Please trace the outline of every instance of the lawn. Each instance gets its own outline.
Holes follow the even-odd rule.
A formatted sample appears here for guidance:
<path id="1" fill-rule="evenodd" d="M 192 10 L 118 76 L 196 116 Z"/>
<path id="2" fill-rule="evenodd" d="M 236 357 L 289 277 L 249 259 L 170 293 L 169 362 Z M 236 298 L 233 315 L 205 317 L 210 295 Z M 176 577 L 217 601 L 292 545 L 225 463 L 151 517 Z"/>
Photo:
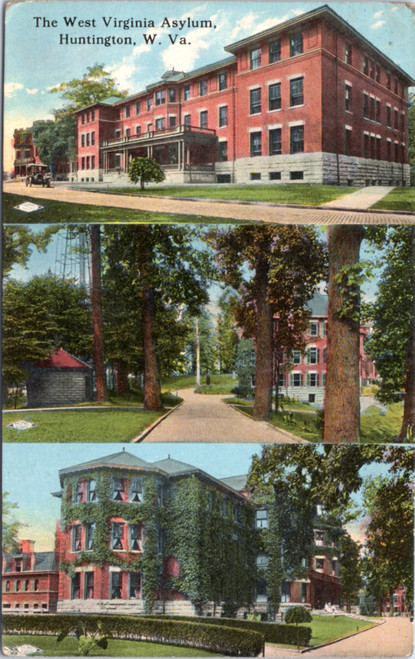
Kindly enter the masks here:
<path id="1" fill-rule="evenodd" d="M 415 187 L 408 188 L 406 187 L 397 187 L 391 191 L 388 195 L 371 207 L 371 210 L 377 210 L 405 211 L 414 212 L 415 210 Z"/>
<path id="2" fill-rule="evenodd" d="M 220 385 L 222 384 L 214 385 L 202 385 L 195 389 L 195 393 L 201 394 L 214 395 L 226 395 L 232 393 L 236 383 L 226 385 L 226 384 Z"/>
<path id="3" fill-rule="evenodd" d="M 196 388 L 196 375 L 181 375 L 179 376 L 171 376 L 162 378 L 161 383 L 161 388 L 162 392 L 176 391 L 176 390 L 188 388 Z M 215 374 L 210 376 L 211 385 L 225 385 L 232 384 L 232 388 L 236 385 L 236 381 L 231 374 Z M 206 385 L 206 376 L 201 376 L 200 381 L 202 385 Z"/>
<path id="4" fill-rule="evenodd" d="M 5 192 L 3 196 L 3 222 L 7 224 L 13 224 L 49 223 L 53 224 L 68 223 L 149 223 L 166 224 L 189 223 L 193 224 L 204 223 L 226 223 L 227 219 L 211 217 L 188 215 L 153 213 L 137 210 L 115 208 L 83 204 L 77 204 L 23 196 Z M 14 207 L 26 201 L 44 206 L 43 210 L 30 213 L 17 210 Z M 232 223 L 238 223 L 243 221 L 232 220 Z"/>
<path id="5" fill-rule="evenodd" d="M 104 408 L 97 410 L 88 410 L 80 408 L 76 410 L 54 410 L 29 412 L 25 410 L 3 414 L 3 441 L 8 442 L 128 442 L 138 435 L 148 426 L 161 416 L 165 412 L 153 412 L 135 409 L 113 410 Z M 18 431 L 4 426 L 16 420 L 28 420 L 39 425 L 30 429 Z"/>
<path id="6" fill-rule="evenodd" d="M 220 199 L 269 202 L 283 204 L 292 204 L 317 206 L 341 197 L 357 190 L 357 188 L 341 186 L 305 185 L 248 185 L 230 186 L 225 185 L 213 186 L 167 186 L 161 187 L 151 186 L 144 189 L 132 187 L 113 188 L 99 191 L 113 194 L 128 195 L 171 196 L 181 198 L 191 197 L 209 199 Z"/>
<path id="7" fill-rule="evenodd" d="M 376 626 L 376 624 L 370 621 L 347 617 L 348 616 L 335 616 L 313 615 L 313 622 L 304 626 L 309 626 L 312 630 L 311 645 L 315 646 L 332 641 L 338 638 L 366 628 Z"/>
<path id="8" fill-rule="evenodd" d="M 115 657 L 119 656 L 142 657 L 173 657 L 188 656 L 192 657 L 201 656 L 222 656 L 210 652 L 199 649 L 181 647 L 163 644 L 140 641 L 113 639 L 115 640 L 109 640 L 107 649 L 105 650 L 98 648 L 91 652 L 89 656 L 106 656 Z M 80 656 L 77 651 L 78 643 L 74 637 L 69 637 L 58 643 L 55 637 L 31 635 L 9 635 L 5 634 L 2 638 L 3 646 L 12 648 L 18 645 L 27 644 L 34 645 L 46 651 L 40 655 L 34 656 Z"/>

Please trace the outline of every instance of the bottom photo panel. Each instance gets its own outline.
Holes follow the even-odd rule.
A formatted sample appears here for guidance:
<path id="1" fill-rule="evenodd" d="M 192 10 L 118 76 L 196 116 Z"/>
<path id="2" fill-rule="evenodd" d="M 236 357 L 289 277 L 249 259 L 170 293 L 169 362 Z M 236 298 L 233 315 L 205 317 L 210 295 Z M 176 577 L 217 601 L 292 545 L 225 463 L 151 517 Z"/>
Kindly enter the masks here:
<path id="1" fill-rule="evenodd" d="M 81 656 L 194 656 L 290 657 L 302 654 L 312 657 L 406 657 L 413 652 L 413 500 L 414 450 L 395 445 L 381 446 L 176 443 L 148 444 L 5 444 L 3 454 L 3 564 L 2 579 L 3 651 L 4 655 Z"/>

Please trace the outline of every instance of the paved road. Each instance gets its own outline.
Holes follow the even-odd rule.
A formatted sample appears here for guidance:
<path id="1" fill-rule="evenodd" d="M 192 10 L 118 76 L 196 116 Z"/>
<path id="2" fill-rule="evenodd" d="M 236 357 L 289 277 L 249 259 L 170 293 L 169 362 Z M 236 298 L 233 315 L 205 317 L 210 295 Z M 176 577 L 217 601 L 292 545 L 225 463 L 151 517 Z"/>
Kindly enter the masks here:
<path id="1" fill-rule="evenodd" d="M 352 193 L 335 200 L 323 204 L 322 207 L 327 209 L 332 208 L 351 210 L 364 210 L 369 209 L 376 203 L 385 197 L 390 192 L 394 189 L 392 186 L 367 186 L 369 187 L 362 188 Z"/>
<path id="2" fill-rule="evenodd" d="M 411 657 L 413 652 L 413 624 L 406 618 L 387 618 L 385 623 L 369 630 L 321 648 L 307 652 L 301 655 L 305 659 L 313 657 L 388 657 Z M 295 651 L 266 644 L 265 658 L 301 656 Z"/>
<path id="3" fill-rule="evenodd" d="M 178 395 L 185 400 L 181 406 L 177 408 L 149 433 L 143 438 L 147 442 L 185 442 L 190 441 L 217 442 L 257 442 L 304 443 L 306 441 L 272 427 L 266 423 L 255 421 L 221 401 L 224 396 L 201 394 L 197 394 L 191 389 L 179 390 Z"/>
<path id="4" fill-rule="evenodd" d="M 163 213 L 221 218 L 229 220 L 236 219 L 254 221 L 295 224 L 322 224 L 326 225 L 337 224 L 415 224 L 415 214 L 401 214 L 338 210 L 323 208 L 292 208 L 265 203 L 222 202 L 215 200 L 192 200 L 157 197 L 124 196 L 70 189 L 64 186 L 49 188 L 33 187 L 27 189 L 24 183 L 14 181 L 4 186 L 4 191 L 40 199 L 50 199 L 70 203 L 95 205 Z M 13 219 L 4 216 L 4 223 L 11 223 Z M 36 221 L 41 222 L 41 213 L 36 215 Z"/>

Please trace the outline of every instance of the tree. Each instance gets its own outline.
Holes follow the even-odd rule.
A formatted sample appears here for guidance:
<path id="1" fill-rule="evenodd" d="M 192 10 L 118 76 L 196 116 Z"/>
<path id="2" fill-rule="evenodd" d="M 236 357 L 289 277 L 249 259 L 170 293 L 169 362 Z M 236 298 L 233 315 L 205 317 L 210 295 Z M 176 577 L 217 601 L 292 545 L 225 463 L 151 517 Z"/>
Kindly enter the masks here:
<path id="1" fill-rule="evenodd" d="M 130 160 L 128 174 L 131 181 L 135 184 L 140 181 L 141 190 L 145 188 L 145 183 L 152 181 L 159 183 L 165 180 L 165 175 L 159 163 L 152 158 L 138 157 Z"/>
<path id="2" fill-rule="evenodd" d="M 359 395 L 360 316 L 360 285 L 362 278 L 359 263 L 360 247 L 364 234 L 364 228 L 352 226 L 333 226 L 329 228 L 328 241 L 329 272 L 328 311 L 327 364 L 325 387 L 324 420 L 324 441 L 328 443 L 357 442 L 359 435 L 360 404 Z"/>
<path id="3" fill-rule="evenodd" d="M 73 116 L 68 114 L 60 117 L 54 121 L 35 121 L 32 127 L 33 140 L 38 150 L 41 161 L 48 166 L 53 178 L 55 174 L 55 169 L 56 165 L 59 160 L 73 162 L 74 158 L 74 142 L 75 120 Z"/>
<path id="4" fill-rule="evenodd" d="M 415 94 L 411 93 L 409 96 L 408 121 L 409 135 L 408 147 L 410 168 L 411 172 L 411 186 L 415 186 Z"/>
<path id="5" fill-rule="evenodd" d="M 234 309 L 237 302 L 237 295 L 227 288 L 218 300 L 219 314 L 217 320 L 217 341 L 218 349 L 219 369 L 221 373 L 229 373 L 235 371 L 235 364 L 239 339 L 234 316 Z"/>
<path id="6" fill-rule="evenodd" d="M 122 91 L 117 88 L 115 81 L 104 67 L 106 65 L 97 63 L 92 66 L 88 67 L 86 73 L 80 78 L 61 83 L 49 90 L 54 94 L 59 93 L 67 102 L 66 106 L 62 109 L 58 111 L 60 115 L 73 112 L 74 110 L 94 104 L 110 97 L 125 98 L 127 91 Z"/>
<path id="7" fill-rule="evenodd" d="M 370 307 L 370 316 L 373 323 L 373 333 L 369 336 L 365 346 L 368 353 L 374 360 L 380 376 L 378 399 L 385 403 L 398 402 L 404 395 L 404 406 L 402 423 L 398 438 L 399 442 L 415 439 L 415 258 L 415 227 L 399 226 L 377 236 L 378 244 L 383 237 L 386 248 L 383 258 L 386 265 L 383 270 L 375 302 Z"/>
<path id="8" fill-rule="evenodd" d="M 226 283 L 236 289 L 240 295 L 240 302 L 236 310 L 238 324 L 243 328 L 245 336 L 254 337 L 256 355 L 255 370 L 255 395 L 253 413 L 255 419 L 268 419 L 271 412 L 273 377 L 274 319 L 278 318 L 281 325 L 286 322 L 290 327 L 297 317 L 296 312 L 303 308 L 312 295 L 324 272 L 325 260 L 323 247 L 313 227 L 280 225 L 274 226 L 238 227 L 231 230 L 212 232 L 209 237 L 216 249 L 218 265 Z"/>
<path id="9" fill-rule="evenodd" d="M 298 623 L 308 623 L 312 622 L 312 618 L 311 614 L 305 607 L 301 606 L 294 606 L 287 610 L 284 617 L 284 622 L 288 624 L 296 624 L 297 630 L 297 647 L 299 651 L 299 632 Z"/>
<path id="10" fill-rule="evenodd" d="M 91 303 L 93 334 L 93 351 L 95 371 L 96 399 L 98 401 L 107 400 L 105 365 L 104 354 L 104 343 L 102 309 L 101 265 L 101 244 L 100 225 L 94 224 L 89 226 L 89 232 L 91 263 Z"/>
<path id="11" fill-rule="evenodd" d="M 207 308 L 203 308 L 196 318 L 189 313 L 184 316 L 189 328 L 188 339 L 186 348 L 191 361 L 191 372 L 196 374 L 197 352 L 197 344 L 195 326 L 195 321 L 197 322 L 197 326 L 199 346 L 199 356 L 201 373 L 210 374 L 215 370 L 218 354 L 218 346 L 214 331 L 214 327 L 211 316 Z"/>
<path id="12" fill-rule="evenodd" d="M 3 492 L 2 497 L 2 550 L 3 554 L 16 552 L 19 548 L 18 533 L 23 524 L 15 520 L 12 515 L 12 511 L 19 507 L 17 503 L 11 502 L 8 500 L 9 492 Z"/>
<path id="13" fill-rule="evenodd" d="M 108 645 L 108 637 L 106 633 L 103 633 L 103 625 L 101 621 L 87 622 L 76 620 L 65 629 L 60 632 L 56 640 L 59 642 L 63 641 L 69 634 L 74 634 L 78 641 L 78 647 L 79 653 L 83 656 L 88 656 L 92 650 L 103 649 L 107 649 Z"/>
<path id="14" fill-rule="evenodd" d="M 340 538 L 340 577 L 342 581 L 342 596 L 346 603 L 347 612 L 351 612 L 351 603 L 358 602 L 358 593 L 362 583 L 360 552 L 361 547 L 359 543 L 355 542 L 347 532 Z"/>
<path id="15" fill-rule="evenodd" d="M 3 276 L 7 277 L 14 265 L 19 265 L 25 268 L 34 248 L 44 252 L 51 239 L 52 234 L 57 231 L 56 227 L 48 227 L 42 231 L 34 233 L 28 226 L 17 226 L 7 225 L 3 227 L 2 254 L 2 260 Z"/>

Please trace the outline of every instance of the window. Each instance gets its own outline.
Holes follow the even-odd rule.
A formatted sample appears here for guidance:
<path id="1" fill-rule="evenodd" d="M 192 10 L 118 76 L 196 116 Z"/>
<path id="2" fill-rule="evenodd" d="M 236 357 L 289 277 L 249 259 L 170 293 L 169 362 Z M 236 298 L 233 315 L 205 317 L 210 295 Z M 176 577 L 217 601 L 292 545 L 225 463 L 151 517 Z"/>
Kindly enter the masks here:
<path id="1" fill-rule="evenodd" d="M 126 128 L 125 132 L 125 136 L 128 138 L 130 135 L 130 128 Z"/>
<path id="2" fill-rule="evenodd" d="M 345 131 L 345 153 L 346 155 L 350 155 L 352 150 L 352 132 L 351 130 L 346 128 Z"/>
<path id="3" fill-rule="evenodd" d="M 250 51 L 250 67 L 251 69 L 255 69 L 261 66 L 261 48 L 257 48 Z"/>
<path id="4" fill-rule="evenodd" d="M 344 59 L 345 63 L 349 64 L 350 66 L 352 63 L 352 46 L 350 43 L 346 43 L 345 46 L 345 52 Z"/>
<path id="5" fill-rule="evenodd" d="M 261 132 L 254 132 L 250 133 L 250 153 L 251 157 L 261 156 L 262 152 L 262 139 Z"/>
<path id="6" fill-rule="evenodd" d="M 261 510 L 256 510 L 255 515 L 255 528 L 259 529 L 260 528 L 268 528 L 268 519 L 267 510 L 265 509 L 259 509 Z"/>
<path id="7" fill-rule="evenodd" d="M 290 51 L 290 58 L 297 55 L 303 53 L 303 36 L 301 32 L 297 32 L 290 35 L 289 39 Z"/>
<path id="8" fill-rule="evenodd" d="M 312 321 L 311 321 L 309 325 L 309 335 L 312 336 L 319 336 L 319 326 L 318 322 Z"/>
<path id="9" fill-rule="evenodd" d="M 95 132 L 93 132 L 95 131 L 91 132 L 91 144 L 92 146 L 95 145 Z"/>
<path id="10" fill-rule="evenodd" d="M 269 43 L 269 63 L 273 63 L 279 61 L 281 58 L 281 41 L 282 40 L 278 39 Z"/>
<path id="11" fill-rule="evenodd" d="M 319 571 L 323 572 L 324 568 L 324 558 L 316 558 L 315 561 L 316 566 L 316 570 Z"/>
<path id="12" fill-rule="evenodd" d="M 87 481 L 87 498 L 88 502 L 92 502 L 97 501 L 96 488 L 96 479 L 92 479 Z"/>
<path id="13" fill-rule="evenodd" d="M 290 107 L 301 105 L 304 103 L 303 88 L 303 78 L 298 78 L 290 81 Z"/>
<path id="14" fill-rule="evenodd" d="M 155 129 L 160 131 L 163 130 L 164 130 L 164 117 L 163 117 L 155 120 Z"/>
<path id="15" fill-rule="evenodd" d="M 200 96 L 203 96 L 207 94 L 207 82 L 206 80 L 202 80 L 199 84 L 199 92 Z"/>
<path id="16" fill-rule="evenodd" d="M 397 109 L 395 109 L 394 112 L 394 128 L 397 129 L 399 128 L 399 114 Z"/>
<path id="17" fill-rule="evenodd" d="M 387 144 L 387 160 L 390 161 L 391 159 L 391 143 L 388 139 Z"/>
<path id="18" fill-rule="evenodd" d="M 351 85 L 345 84 L 345 111 L 351 112 L 352 110 L 352 89 Z"/>
<path id="19" fill-rule="evenodd" d="M 147 111 L 150 111 L 152 106 L 152 98 L 151 97 L 146 100 Z"/>
<path id="20" fill-rule="evenodd" d="M 261 113 L 261 88 L 256 88 L 258 89 L 254 89 L 250 90 L 250 114 L 256 114 Z"/>
<path id="21" fill-rule="evenodd" d="M 85 526 L 85 549 L 88 550 L 92 550 L 93 548 L 93 536 L 95 527 L 95 523 L 90 522 L 92 523 L 87 523 Z"/>
<path id="22" fill-rule="evenodd" d="M 302 374 L 300 373 L 292 373 L 291 376 L 291 386 L 296 387 L 302 386 Z"/>
<path id="23" fill-rule="evenodd" d="M 176 127 L 177 121 L 177 120 L 176 116 L 169 116 L 169 127 L 172 128 Z"/>
<path id="24" fill-rule="evenodd" d="M 140 102 L 138 101 L 136 101 L 135 106 L 135 110 L 136 114 L 139 114 L 140 110 Z"/>
<path id="25" fill-rule="evenodd" d="M 371 59 L 369 62 L 369 75 L 373 80 L 375 76 L 375 66 L 373 61 Z"/>
<path id="26" fill-rule="evenodd" d="M 135 551 L 141 551 L 141 528 L 139 524 L 129 524 L 129 546 L 130 550 Z"/>
<path id="27" fill-rule="evenodd" d="M 26 592 L 29 591 L 29 581 L 27 578 L 24 582 L 24 589 Z"/>
<path id="28" fill-rule="evenodd" d="M 190 126 L 191 124 L 191 115 L 189 114 L 185 115 L 184 114 L 184 119 L 183 119 L 185 127 L 186 126 Z"/>
<path id="29" fill-rule="evenodd" d="M 80 572 L 78 572 L 72 577 L 71 582 L 71 598 L 74 599 L 79 599 L 80 597 Z"/>
<path id="30" fill-rule="evenodd" d="M 272 180 L 281 180 L 281 172 L 273 171 L 271 172 L 269 172 L 269 179 Z"/>
<path id="31" fill-rule="evenodd" d="M 261 180 L 261 173 L 257 172 L 251 172 L 250 175 L 250 180 Z"/>
<path id="32" fill-rule="evenodd" d="M 399 84 L 397 79 L 395 77 L 394 79 L 394 93 L 397 94 L 398 94 L 398 84 Z"/>
<path id="33" fill-rule="evenodd" d="M 165 103 L 166 101 L 166 91 L 164 90 L 159 90 L 155 92 L 155 105 L 158 106 Z"/>
<path id="34" fill-rule="evenodd" d="M 84 147 L 85 145 L 85 134 L 82 134 L 81 137 L 81 147 Z"/>
<path id="35" fill-rule="evenodd" d="M 89 169 L 90 167 L 90 156 L 86 156 L 86 169 Z"/>
<path id="36" fill-rule="evenodd" d="M 307 601 L 307 584 L 303 582 L 301 582 L 301 589 L 300 598 L 302 603 L 308 602 Z"/>
<path id="37" fill-rule="evenodd" d="M 116 138 L 120 138 L 121 137 L 121 133 L 120 129 L 115 129 L 115 136 Z"/>
<path id="38" fill-rule="evenodd" d="M 20 580 L 16 580 L 15 583 L 15 592 L 19 592 L 20 590 Z"/>
<path id="39" fill-rule="evenodd" d="M 84 124 L 85 122 L 85 114 L 82 114 L 81 117 L 81 123 Z"/>
<path id="40" fill-rule="evenodd" d="M 228 85 L 227 80 L 227 73 L 220 73 L 218 79 L 219 86 L 219 90 L 223 90 L 227 88 Z"/>
<path id="41" fill-rule="evenodd" d="M 256 581 L 255 588 L 256 593 L 255 594 L 257 603 L 258 602 L 266 602 L 268 598 L 267 595 L 267 587 L 266 580 L 265 576 L 259 576 Z"/>
<path id="42" fill-rule="evenodd" d="M 200 127 L 203 128 L 207 128 L 208 126 L 208 111 L 206 110 L 200 112 Z"/>
<path id="43" fill-rule="evenodd" d="M 300 350 L 294 350 L 292 353 L 292 358 L 293 364 L 300 364 L 301 362 L 301 354 Z"/>
<path id="44" fill-rule="evenodd" d="M 92 572 L 85 572 L 84 575 L 84 598 L 87 599 L 93 599 L 94 597 L 94 573 Z"/>
<path id="45" fill-rule="evenodd" d="M 391 127 L 392 123 L 391 117 L 392 113 L 391 108 L 388 104 L 386 107 L 386 123 L 387 127 Z"/>
<path id="46" fill-rule="evenodd" d="M 219 151 L 219 161 L 222 162 L 226 162 L 228 159 L 228 145 L 227 141 L 222 141 L 218 143 Z"/>
<path id="47" fill-rule="evenodd" d="M 184 99 L 185 101 L 190 99 L 190 85 L 186 85 L 184 88 Z"/>
<path id="48" fill-rule="evenodd" d="M 130 117 L 130 107 L 128 104 L 125 108 L 125 116 L 126 118 Z"/>
<path id="49" fill-rule="evenodd" d="M 276 83 L 269 86 L 269 111 L 281 109 L 281 83 Z"/>
<path id="50" fill-rule="evenodd" d="M 40 580 L 36 579 L 33 582 L 33 591 L 36 592 L 38 591 L 39 587 L 39 581 Z"/>
<path id="51" fill-rule="evenodd" d="M 278 129 L 273 129 L 269 131 L 269 155 L 276 155 L 282 153 L 281 136 L 281 128 L 276 128 Z"/>
<path id="52" fill-rule="evenodd" d="M 386 85 L 389 90 L 391 89 L 391 74 L 389 73 L 387 73 L 387 81 Z"/>
<path id="53" fill-rule="evenodd" d="M 318 364 L 319 352 L 318 348 L 312 347 L 308 349 L 308 356 L 307 363 L 310 364 Z"/>
<path id="54" fill-rule="evenodd" d="M 139 597 L 139 588 L 140 586 L 139 581 L 139 577 L 138 573 L 129 573 L 129 597 L 131 598 L 135 598 Z"/>
<path id="55" fill-rule="evenodd" d="M 369 69 L 369 61 L 366 55 L 363 55 L 362 58 L 362 72 L 367 75 L 368 75 Z"/>
<path id="56" fill-rule="evenodd" d="M 72 551 L 80 551 L 81 549 L 81 526 L 79 525 L 74 525 L 72 528 Z"/>
<path id="57" fill-rule="evenodd" d="M 141 126 L 139 125 L 137 126 L 136 127 L 136 135 L 140 135 L 141 133 Z"/>
<path id="58" fill-rule="evenodd" d="M 302 126 L 297 126 L 291 127 L 290 132 L 290 152 L 291 154 L 303 152 L 304 150 L 304 126 L 300 125 Z"/>
<path id="59" fill-rule="evenodd" d="M 17 572 L 21 572 L 22 570 L 22 559 L 15 559 L 15 571 Z"/>
<path id="60" fill-rule="evenodd" d="M 269 561 L 269 557 L 267 554 L 263 553 L 259 553 L 256 557 L 256 566 L 263 569 L 268 567 Z"/>
<path id="61" fill-rule="evenodd" d="M 318 374 L 316 373 L 309 373 L 308 376 L 308 386 L 313 387 L 317 387 L 318 385 Z"/>
<path id="62" fill-rule="evenodd" d="M 223 106 L 219 108 L 219 127 L 222 127 L 227 126 L 228 122 L 228 108 L 227 106 Z"/>
<path id="63" fill-rule="evenodd" d="M 117 550 L 123 550 L 123 525 L 117 522 L 113 522 L 111 526 L 111 548 Z"/>
<path id="64" fill-rule="evenodd" d="M 364 157 L 368 157 L 369 155 L 369 135 L 365 133 L 364 132 L 363 139 L 363 155 Z"/>
<path id="65" fill-rule="evenodd" d="M 242 522 L 242 511 L 241 504 L 237 503 L 234 506 L 234 521 L 239 524 L 243 523 Z"/>
<path id="66" fill-rule="evenodd" d="M 290 602 L 291 600 L 291 583 L 289 582 L 282 582 L 281 585 L 281 602 Z"/>
<path id="67" fill-rule="evenodd" d="M 112 495 L 113 500 L 118 501 L 123 501 L 123 495 L 122 497 L 123 492 L 122 479 L 120 478 L 113 478 L 112 481 L 113 497 Z"/>
<path id="68" fill-rule="evenodd" d="M 336 560 L 332 560 L 332 576 L 337 576 L 338 572 L 338 561 Z"/>
<path id="69" fill-rule="evenodd" d="M 380 100 L 376 99 L 376 113 L 375 118 L 376 122 L 380 123 L 381 119 L 381 107 Z"/>
<path id="70" fill-rule="evenodd" d="M 111 572 L 111 576 L 110 597 L 112 599 L 121 599 L 122 581 L 122 577 L 121 572 Z"/>
<path id="71" fill-rule="evenodd" d="M 375 71 L 376 69 L 375 78 L 377 82 L 380 82 L 380 69 L 379 65 L 376 65 L 375 69 Z"/>
<path id="72" fill-rule="evenodd" d="M 157 486 L 157 506 L 161 506 L 165 505 L 165 487 L 160 482 Z"/>
<path id="73" fill-rule="evenodd" d="M 405 131 L 405 114 L 403 113 L 402 112 L 400 116 L 401 118 L 401 132 L 404 133 Z"/>

